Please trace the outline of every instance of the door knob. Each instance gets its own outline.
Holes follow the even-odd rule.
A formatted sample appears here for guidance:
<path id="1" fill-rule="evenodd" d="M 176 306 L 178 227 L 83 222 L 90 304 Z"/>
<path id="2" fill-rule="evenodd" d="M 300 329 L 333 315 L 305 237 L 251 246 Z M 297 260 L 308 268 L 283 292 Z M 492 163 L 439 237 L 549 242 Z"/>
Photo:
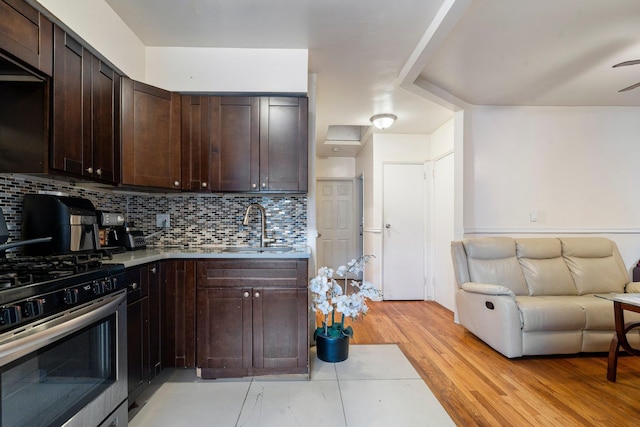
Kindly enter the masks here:
<path id="1" fill-rule="evenodd" d="M 390 227 L 391 229 L 391 225 L 389 224 L 385 224 L 385 228 L 389 229 Z"/>

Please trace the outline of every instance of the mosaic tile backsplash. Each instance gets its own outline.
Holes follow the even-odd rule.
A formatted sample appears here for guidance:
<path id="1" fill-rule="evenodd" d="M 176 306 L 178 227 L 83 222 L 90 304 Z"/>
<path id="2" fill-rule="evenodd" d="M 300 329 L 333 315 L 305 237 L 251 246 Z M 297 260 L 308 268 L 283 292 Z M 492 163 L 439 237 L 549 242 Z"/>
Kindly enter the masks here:
<path id="1" fill-rule="evenodd" d="M 245 210 L 250 203 L 260 203 L 267 211 L 267 235 L 276 239 L 276 244 L 281 244 L 302 247 L 306 245 L 307 221 L 307 195 L 218 195 L 187 193 L 163 194 L 131 193 L 78 186 L 67 182 L 23 175 L 0 174 L 0 202 L 10 235 L 10 241 L 17 241 L 21 239 L 22 198 L 24 194 L 42 191 L 58 191 L 69 195 L 89 199 L 97 209 L 124 213 L 128 221 L 143 231 L 145 236 L 161 231 L 146 242 L 151 245 L 163 245 L 186 244 L 191 246 L 212 245 L 231 246 L 258 245 L 260 241 L 261 223 L 259 210 L 252 209 L 249 226 L 241 225 Z M 170 214 L 170 229 L 163 229 L 156 226 L 156 214 Z"/>

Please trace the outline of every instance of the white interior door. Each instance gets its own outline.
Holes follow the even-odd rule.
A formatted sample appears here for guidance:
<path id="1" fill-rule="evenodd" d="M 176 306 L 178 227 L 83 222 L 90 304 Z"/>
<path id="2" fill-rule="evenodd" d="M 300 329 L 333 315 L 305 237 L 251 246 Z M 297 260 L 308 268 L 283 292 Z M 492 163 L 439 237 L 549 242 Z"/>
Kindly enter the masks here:
<path id="1" fill-rule="evenodd" d="M 454 202 L 454 154 L 452 153 L 434 162 L 434 197 L 433 201 L 434 217 L 434 274 L 434 300 L 443 306 L 453 311 L 455 307 L 455 288 L 450 246 L 454 236 L 453 208 Z"/>
<path id="2" fill-rule="evenodd" d="M 425 229 L 426 220 L 425 209 L 425 177 L 423 164 L 385 164 L 383 170 L 383 299 L 388 300 L 423 300 L 425 296 L 425 244 L 426 240 Z"/>
<path id="3" fill-rule="evenodd" d="M 355 225 L 356 221 L 354 213 L 354 185 L 353 180 L 317 180 L 317 222 L 318 226 L 317 251 L 317 257 L 318 267 L 328 266 L 334 269 L 341 265 L 345 265 L 349 261 L 357 256 L 355 252 Z"/>

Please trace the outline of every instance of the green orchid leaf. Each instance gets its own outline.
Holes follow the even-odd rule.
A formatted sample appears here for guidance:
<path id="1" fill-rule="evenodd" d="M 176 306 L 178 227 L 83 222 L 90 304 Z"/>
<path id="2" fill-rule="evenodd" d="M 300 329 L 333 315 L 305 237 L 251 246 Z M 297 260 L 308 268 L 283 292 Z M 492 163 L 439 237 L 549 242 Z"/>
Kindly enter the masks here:
<path id="1" fill-rule="evenodd" d="M 354 334 L 351 326 L 347 326 L 342 332 L 344 335 L 349 337 L 352 338 Z"/>

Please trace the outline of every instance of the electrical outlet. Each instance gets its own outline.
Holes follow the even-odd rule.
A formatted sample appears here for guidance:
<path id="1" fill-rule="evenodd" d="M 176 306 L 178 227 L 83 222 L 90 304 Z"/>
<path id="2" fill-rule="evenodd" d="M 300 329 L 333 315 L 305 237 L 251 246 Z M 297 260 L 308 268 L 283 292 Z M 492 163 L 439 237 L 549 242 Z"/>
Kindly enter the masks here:
<path id="1" fill-rule="evenodd" d="M 170 228 L 170 214 L 156 214 L 156 223 L 157 227 L 164 228 Z"/>

